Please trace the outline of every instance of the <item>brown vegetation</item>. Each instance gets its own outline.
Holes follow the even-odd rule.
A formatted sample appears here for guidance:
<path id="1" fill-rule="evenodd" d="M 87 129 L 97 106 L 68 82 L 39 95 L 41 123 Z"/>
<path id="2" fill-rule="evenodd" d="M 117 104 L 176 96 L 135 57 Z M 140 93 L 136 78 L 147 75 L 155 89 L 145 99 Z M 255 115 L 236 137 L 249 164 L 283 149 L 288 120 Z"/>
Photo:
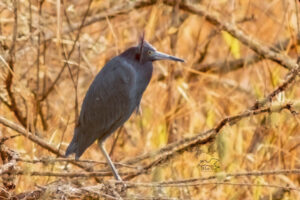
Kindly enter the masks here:
<path id="1" fill-rule="evenodd" d="M 1 0 L 0 6 L 0 155 L 2 162 L 0 169 L 1 180 L 0 199 L 237 199 L 300 199 L 299 123 L 300 97 L 298 56 L 300 37 L 299 2 L 295 0 L 271 1 L 250 0 L 190 1 L 156 0 L 112 1 L 81 0 L 77 1 L 29 0 Z M 128 187 L 124 189 L 115 181 L 96 144 L 89 148 L 78 161 L 62 156 L 71 138 L 82 100 L 89 85 L 97 73 L 108 60 L 132 45 L 136 45 L 140 36 L 144 31 L 147 40 L 159 50 L 186 59 L 185 63 L 156 62 L 152 80 L 142 100 L 142 114 L 132 116 L 128 122 L 106 141 L 106 146 Z"/>

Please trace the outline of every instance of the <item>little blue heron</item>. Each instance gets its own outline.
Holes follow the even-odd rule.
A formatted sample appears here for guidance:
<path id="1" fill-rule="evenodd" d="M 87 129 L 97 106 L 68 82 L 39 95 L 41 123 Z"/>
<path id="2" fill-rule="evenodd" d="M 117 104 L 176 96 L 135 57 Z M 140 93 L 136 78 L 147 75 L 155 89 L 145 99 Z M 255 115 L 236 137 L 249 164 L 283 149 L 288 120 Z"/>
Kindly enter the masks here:
<path id="1" fill-rule="evenodd" d="M 143 94 L 152 76 L 153 67 L 152 62 L 158 60 L 170 60 L 184 62 L 182 59 L 159 52 L 151 45 L 142 38 L 139 45 L 130 48 L 107 62 L 100 72 L 99 72 L 90 86 L 83 101 L 81 111 L 74 132 L 73 138 L 66 151 L 66 156 L 75 153 L 75 158 L 77 161 L 87 148 L 96 140 L 112 171 L 114 176 L 118 181 L 122 181 L 115 167 L 105 149 L 103 145 L 104 141 L 117 129 L 127 121 L 135 109 L 139 109 L 140 102 Z"/>

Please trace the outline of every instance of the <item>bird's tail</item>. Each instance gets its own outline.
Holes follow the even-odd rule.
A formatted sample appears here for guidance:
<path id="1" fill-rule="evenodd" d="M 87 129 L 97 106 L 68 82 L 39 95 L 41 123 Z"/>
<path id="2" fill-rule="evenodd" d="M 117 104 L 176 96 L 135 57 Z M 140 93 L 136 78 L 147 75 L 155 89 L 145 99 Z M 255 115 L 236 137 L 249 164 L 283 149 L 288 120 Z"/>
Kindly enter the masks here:
<path id="1" fill-rule="evenodd" d="M 65 155 L 66 157 L 70 155 L 71 154 L 75 153 L 75 159 L 78 160 L 79 158 L 84 152 L 97 138 L 97 134 L 92 134 L 92 136 L 91 137 L 87 137 L 85 133 L 81 131 L 80 127 L 76 127 L 74 131 L 74 135 L 72 140 L 67 149 Z"/>
<path id="2" fill-rule="evenodd" d="M 73 138 L 66 151 L 65 156 L 68 157 L 70 155 L 74 153 L 76 154 L 76 159 L 78 159 L 77 153 L 78 149 L 78 138 L 79 132 L 77 128 L 75 128 L 74 133 L 74 134 Z"/>
<path id="3" fill-rule="evenodd" d="M 77 144 L 78 143 L 74 142 L 74 137 L 71 143 L 70 143 L 66 151 L 65 156 L 67 157 L 72 154 L 75 153 L 76 153 L 76 148 Z"/>

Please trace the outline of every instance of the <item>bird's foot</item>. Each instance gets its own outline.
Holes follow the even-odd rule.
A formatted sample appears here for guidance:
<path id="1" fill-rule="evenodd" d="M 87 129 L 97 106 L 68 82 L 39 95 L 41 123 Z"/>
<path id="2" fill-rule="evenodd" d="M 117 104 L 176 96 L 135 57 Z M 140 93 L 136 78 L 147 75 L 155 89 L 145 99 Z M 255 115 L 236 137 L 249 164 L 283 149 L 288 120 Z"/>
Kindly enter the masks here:
<path id="1" fill-rule="evenodd" d="M 106 183 L 102 183 L 104 184 L 104 188 L 107 194 L 111 195 L 112 196 L 117 198 L 115 199 L 124 199 L 121 197 L 125 197 L 126 195 L 126 188 L 124 188 L 123 184 L 120 182 L 112 182 L 110 181 Z"/>
<path id="2" fill-rule="evenodd" d="M 108 184 L 104 184 L 104 185 L 108 191 L 110 191 L 112 194 L 113 195 L 117 197 L 118 196 L 126 196 L 127 187 L 126 183 L 121 180 L 116 181 L 118 182 L 112 181 L 114 182 L 110 181 L 109 180 Z"/>
<path id="3" fill-rule="evenodd" d="M 120 191 L 121 193 L 125 192 L 128 187 L 126 183 L 121 180 L 121 182 L 117 182 L 116 185 L 116 186 L 119 192 Z"/>

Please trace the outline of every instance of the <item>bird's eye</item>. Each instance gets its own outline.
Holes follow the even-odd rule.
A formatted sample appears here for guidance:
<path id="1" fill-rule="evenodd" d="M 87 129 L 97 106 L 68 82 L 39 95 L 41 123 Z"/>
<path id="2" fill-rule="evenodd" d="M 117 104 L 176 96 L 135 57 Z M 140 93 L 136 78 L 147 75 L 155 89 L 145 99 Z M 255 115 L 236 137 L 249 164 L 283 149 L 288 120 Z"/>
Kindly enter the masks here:
<path id="1" fill-rule="evenodd" d="M 147 55 L 151 55 L 152 53 L 153 52 L 149 50 L 147 53 L 149 54 Z"/>

